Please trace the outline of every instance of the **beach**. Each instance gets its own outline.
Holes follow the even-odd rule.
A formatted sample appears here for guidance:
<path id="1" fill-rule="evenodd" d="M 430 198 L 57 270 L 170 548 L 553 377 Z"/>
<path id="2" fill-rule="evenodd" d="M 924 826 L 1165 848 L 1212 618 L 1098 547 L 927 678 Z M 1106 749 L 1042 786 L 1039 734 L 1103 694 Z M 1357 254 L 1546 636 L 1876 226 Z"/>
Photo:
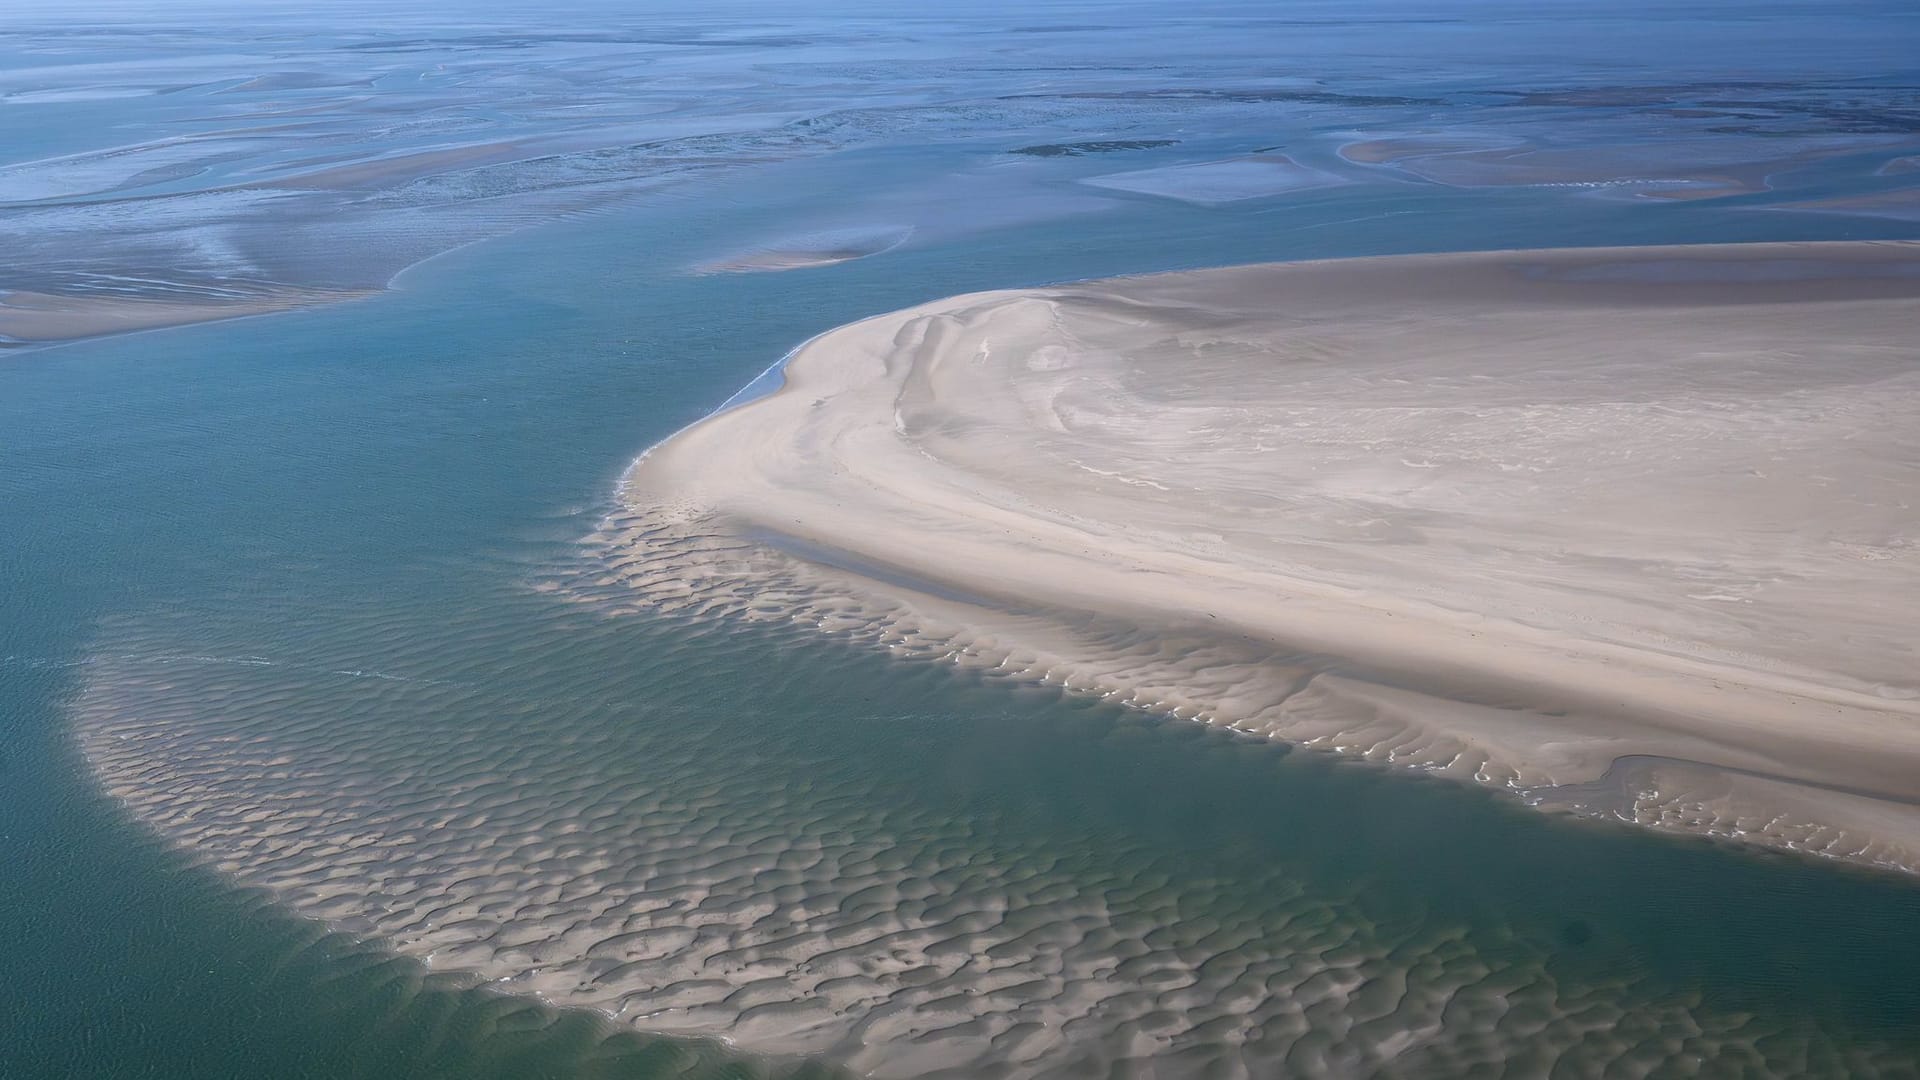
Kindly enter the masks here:
<path id="1" fill-rule="evenodd" d="M 735 578 L 742 608 L 880 634 L 914 648 L 1223 726 L 1510 788 L 1537 804 L 1912 870 L 1920 858 L 1920 697 L 1910 599 L 1919 593 L 1920 377 L 1909 334 L 1920 291 L 1920 248 L 1902 243 L 1809 243 L 1484 253 L 1262 265 L 963 296 L 860 322 L 816 338 L 790 360 L 782 390 L 701 422 L 647 453 L 628 476 L 626 499 L 649 537 L 626 554 L 637 589 L 679 595 L 690 580 Z"/>

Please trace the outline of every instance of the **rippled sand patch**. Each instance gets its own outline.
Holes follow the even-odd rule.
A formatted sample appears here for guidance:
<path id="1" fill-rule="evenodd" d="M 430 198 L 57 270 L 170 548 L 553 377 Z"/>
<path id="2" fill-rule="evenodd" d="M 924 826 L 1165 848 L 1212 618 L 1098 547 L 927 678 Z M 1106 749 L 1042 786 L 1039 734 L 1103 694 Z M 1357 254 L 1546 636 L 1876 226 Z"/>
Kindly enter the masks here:
<path id="1" fill-rule="evenodd" d="M 423 961 L 434 977 L 464 976 L 559 1005 L 595 1009 L 636 1030 L 724 1040 L 738 1051 L 784 1059 L 808 1055 L 876 1077 L 1109 1075 L 1143 1069 L 1157 1076 L 1662 1075 L 1679 1061 L 1738 1062 L 1755 1073 L 1897 1075 L 1902 1059 L 1886 1049 L 1842 1043 L 1802 1023 L 1706 1009 L 1695 994 L 1641 985 L 1641 974 L 1569 979 L 1532 935 L 1377 904 L 1360 883 L 1310 885 L 1285 863 L 1245 861 L 1229 875 L 1199 876 L 1170 854 L 1117 837 L 1054 837 L 914 800 L 855 754 L 758 750 L 727 728 L 688 723 L 669 693 L 659 709 L 637 696 L 715 646 L 737 616 L 680 622 L 685 653 L 651 658 L 643 678 L 557 698 L 523 698 L 478 684 L 366 670 L 315 671 L 266 656 L 160 655 L 141 632 L 104 642 L 74 709 L 78 742 L 109 794 L 197 861 L 295 911 Z M 594 669 L 609 657 L 587 636 L 537 639 L 519 661 Z M 732 604 L 693 586 L 683 612 Z"/>

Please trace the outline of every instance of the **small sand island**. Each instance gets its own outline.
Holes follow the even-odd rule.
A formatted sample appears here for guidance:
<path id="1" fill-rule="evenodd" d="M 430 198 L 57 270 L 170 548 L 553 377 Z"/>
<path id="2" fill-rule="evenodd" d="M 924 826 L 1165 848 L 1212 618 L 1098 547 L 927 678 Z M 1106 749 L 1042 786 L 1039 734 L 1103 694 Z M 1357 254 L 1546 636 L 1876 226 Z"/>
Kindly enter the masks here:
<path id="1" fill-rule="evenodd" d="M 793 355 L 782 390 L 699 423 L 645 455 L 628 476 L 619 578 L 647 597 L 791 618 L 1221 726 L 1514 789 L 1533 804 L 1914 870 L 1920 859 L 1920 244 L 1806 243 L 1458 254 L 1247 266 L 950 298 L 827 332 Z"/>

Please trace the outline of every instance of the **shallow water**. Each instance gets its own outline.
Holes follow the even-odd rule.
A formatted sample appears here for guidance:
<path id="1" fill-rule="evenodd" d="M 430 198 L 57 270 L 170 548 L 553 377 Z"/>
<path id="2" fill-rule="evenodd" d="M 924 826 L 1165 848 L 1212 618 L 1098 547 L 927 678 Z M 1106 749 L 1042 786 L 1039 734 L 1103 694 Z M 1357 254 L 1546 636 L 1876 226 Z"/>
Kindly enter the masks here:
<path id="1" fill-rule="evenodd" d="M 315 213 L 312 255 L 275 262 L 275 218 L 231 218 L 185 196 L 275 159 L 252 148 L 198 180 L 170 171 L 114 211 L 155 229 L 156 263 L 224 288 L 231 270 L 167 256 L 217 233 L 281 285 L 378 284 L 407 260 L 512 225 L 562 218 L 410 269 L 389 294 L 311 311 L 12 354 L 0 371 L 0 806 L 0 914 L 13 929 L 0 1073 L 9 1076 L 660 1076 L 794 1065 L 793 988 L 843 1008 L 833 1060 L 909 1073 L 942 1064 L 1106 1063 L 1170 1048 L 1292 1071 L 1494 1072 L 1911 1075 L 1920 1065 L 1920 892 L 1908 881 L 1547 819 L 1462 789 L 1201 731 L 804 631 L 724 618 L 612 616 L 539 587 L 581 573 L 583 549 L 633 454 L 724 401 L 798 341 L 845 321 L 953 292 L 1247 260 L 1509 246 L 1920 236 L 1911 222 L 1761 208 L 1893 188 L 1881 144 L 1911 111 L 1913 20 L 1898 8 L 1758 8 L 1733 20 L 1663 7 L 1654 50 L 1640 12 L 1543 21 L 1491 4 L 1445 21 L 1396 22 L 1416 8 L 1314 9 L 1282 26 L 1259 8 L 1191 9 L 1170 30 L 1141 10 L 1059 9 L 898 23 L 871 13 L 803 23 L 742 9 L 718 29 L 769 41 L 749 49 L 655 45 L 681 72 L 629 97 L 603 68 L 597 90 L 629 109 L 650 94 L 710 120 L 779 106 L 854 133 L 776 160 L 730 161 L 695 184 L 574 201 L 443 199 L 399 255 L 358 246 L 354 212 Z M 1808 163 L 1767 192 L 1674 202 L 1561 186 L 1448 186 L 1339 164 L 1347 132 L 1478 131 L 1581 146 L 1678 139 L 1672 125 L 1767 127 L 1766 146 L 1857 135 L 1861 153 Z M 2 40 L 10 163 L 151 141 L 206 122 L 212 93 L 319 62 L 269 42 L 181 75 L 126 75 L 128 57 L 184 63 L 142 30 L 112 38 L 15 14 Z M 507 90 L 558 108 L 577 41 L 478 45 L 412 17 L 327 34 L 442 39 L 406 63 L 478 65 L 449 111 L 493 138 L 553 127 L 537 108 L 502 121 Z M 536 1007 L 514 990 L 659 984 L 659 970 L 583 966 L 610 933 L 534 924 L 576 902 L 593 873 L 609 906 L 705 931 L 694 947 L 631 954 L 701 968 L 670 1016 L 643 995 L 616 1017 Z M 1232 157 L 1274 146 L 1349 183 L 1212 204 L 1090 187 L 1078 179 Z M 0 287 L 68 287 L 125 270 L 90 204 L 0 210 L 22 243 Z M 804 238 L 905 228 L 908 241 L 864 259 L 783 273 L 695 274 L 692 268 Z M 332 103 L 342 147 L 435 144 Z M 263 823 L 300 822 L 341 844 L 289 851 L 256 844 Z M 1068 156 L 1007 151 L 1098 140 L 1170 143 Z M 231 55 L 234 34 L 192 26 L 185 52 Z M 625 119 L 592 126 L 607 146 L 636 145 Z M 499 10 L 474 21 L 526 37 L 525 16 Z M 738 1025 L 736 1047 L 636 1031 L 706 1035 Z M 432 974 L 402 954 L 438 933 Z M 27 77 L 57 59 L 117 66 Z M 877 86 L 914 101 L 861 113 Z M 53 197 L 0 176 L 0 199 Z M 420 919 L 424 896 L 473 912 Z M 848 937 L 837 961 L 807 934 Z M 1024 1040 L 1025 1007 L 1055 1034 Z"/>

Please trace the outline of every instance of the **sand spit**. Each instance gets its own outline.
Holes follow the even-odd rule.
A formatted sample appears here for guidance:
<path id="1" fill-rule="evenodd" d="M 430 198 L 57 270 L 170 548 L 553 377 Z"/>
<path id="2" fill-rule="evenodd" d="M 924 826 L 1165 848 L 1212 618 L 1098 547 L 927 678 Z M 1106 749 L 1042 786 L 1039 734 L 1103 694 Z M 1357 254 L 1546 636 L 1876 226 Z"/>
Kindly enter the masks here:
<path id="1" fill-rule="evenodd" d="M 880 227 L 834 230 L 793 237 L 700 264 L 693 269 L 693 273 L 764 273 L 834 265 L 888 252 L 906 242 L 915 231 L 911 226 Z"/>
<path id="2" fill-rule="evenodd" d="M 76 296 L 21 290 L 0 292 L 0 347 L 44 344 L 103 335 L 125 333 L 272 313 L 369 296 L 368 290 L 333 290 L 273 288 L 250 292 L 233 290 L 229 296 L 214 298 L 192 297 Z"/>
<path id="3" fill-rule="evenodd" d="M 627 480 L 634 519 L 609 528 L 610 575 L 643 602 L 725 607 L 874 634 L 900 647 L 1027 674 L 1208 722 L 1509 787 L 1542 804 L 1907 869 L 1920 868 L 1920 507 L 1920 359 L 1911 331 L 1920 312 L 1920 245 L 1844 243 L 1486 253 L 1255 266 L 956 297 L 826 333 L 794 356 L 782 391 L 709 419 L 646 454 Z"/>

